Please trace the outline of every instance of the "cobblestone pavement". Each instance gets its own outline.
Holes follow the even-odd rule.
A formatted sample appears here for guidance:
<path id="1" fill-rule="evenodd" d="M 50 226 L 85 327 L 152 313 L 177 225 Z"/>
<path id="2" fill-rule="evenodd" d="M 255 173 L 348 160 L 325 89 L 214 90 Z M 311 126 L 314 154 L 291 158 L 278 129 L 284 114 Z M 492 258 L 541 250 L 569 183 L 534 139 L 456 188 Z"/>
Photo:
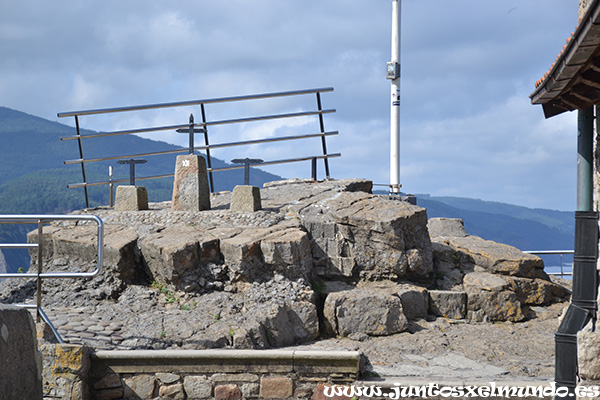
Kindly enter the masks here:
<path id="1" fill-rule="evenodd" d="M 44 311 L 65 343 L 78 344 L 84 344 L 98 349 L 109 348 L 116 348 L 124 339 L 122 334 L 124 323 L 115 319 L 111 319 L 98 315 L 91 314 L 83 308 L 66 308 L 60 307 Z M 35 315 L 35 309 L 31 312 Z"/>

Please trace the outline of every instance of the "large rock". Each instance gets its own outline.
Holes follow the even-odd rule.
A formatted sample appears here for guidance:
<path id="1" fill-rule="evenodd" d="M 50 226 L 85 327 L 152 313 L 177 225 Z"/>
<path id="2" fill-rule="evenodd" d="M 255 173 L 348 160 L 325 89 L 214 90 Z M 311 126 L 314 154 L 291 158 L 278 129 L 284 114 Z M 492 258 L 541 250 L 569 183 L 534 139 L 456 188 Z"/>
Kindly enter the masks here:
<path id="1" fill-rule="evenodd" d="M 544 266 L 543 262 L 539 257 L 529 254 L 524 253 L 514 247 L 492 241 L 486 240 L 476 236 L 468 236 L 464 237 L 445 237 L 443 242 L 456 252 L 457 261 L 461 264 L 467 266 L 472 265 L 480 267 L 492 273 L 515 276 L 533 278 L 542 278 L 549 281 L 549 278 L 544 271 Z"/>
<path id="2" fill-rule="evenodd" d="M 211 278 L 211 266 L 221 262 L 221 256 L 218 239 L 208 231 L 203 231 L 191 226 L 185 226 L 174 228 L 168 228 L 148 235 L 140 244 L 141 251 L 151 279 L 158 283 L 173 286 L 176 290 L 197 291 L 205 286 L 206 280 Z"/>
<path id="3" fill-rule="evenodd" d="M 530 305 L 545 306 L 557 302 L 563 301 L 570 296 L 569 290 L 555 283 L 537 278 L 536 279 L 515 277 L 506 277 L 511 284 L 513 290 L 517 296 L 517 298 L 523 305 Z"/>
<path id="4" fill-rule="evenodd" d="M 466 275 L 464 279 L 464 287 L 468 297 L 467 310 L 468 318 L 478 321 L 509 321 L 516 322 L 524 320 L 525 316 L 521 309 L 521 304 L 518 300 L 514 291 L 511 291 L 511 285 L 508 279 L 502 276 L 483 272 L 474 272 Z"/>
<path id="5" fill-rule="evenodd" d="M 230 237 L 221 239 L 221 250 L 225 263 L 229 270 L 231 282 L 243 281 L 248 282 L 266 280 L 278 273 L 289 279 L 295 280 L 300 278 L 308 279 L 313 265 L 309 239 L 307 233 L 297 226 L 290 224 L 280 224 L 269 228 L 259 228 L 247 229 Z"/>
<path id="6" fill-rule="evenodd" d="M 52 267 L 45 266 L 44 271 L 54 270 L 57 266 L 64 271 L 65 266 L 73 272 L 86 272 L 90 268 L 96 266 L 97 258 L 97 241 L 98 231 L 96 225 L 83 225 L 58 228 L 51 226 L 43 228 L 43 264 L 52 264 Z M 105 225 L 104 232 L 104 242 L 103 263 L 101 275 L 106 276 L 110 275 L 125 282 L 131 282 L 140 274 L 139 257 L 137 250 L 138 235 L 134 229 L 126 226 L 118 225 Z M 27 235 L 29 243 L 34 243 L 38 241 L 38 231 L 34 230 Z M 30 251 L 33 267 L 37 268 L 37 249 Z"/>
<path id="7" fill-rule="evenodd" d="M 468 236 L 464 226 L 464 223 L 462 219 L 454 218 L 431 218 L 428 222 L 428 229 L 429 233 L 432 238 L 437 237 L 464 237 Z"/>
<path id="8" fill-rule="evenodd" d="M 402 302 L 399 297 L 384 290 L 373 290 L 355 289 L 351 290 L 332 293 L 327 296 L 324 307 L 325 328 L 329 334 L 345 336 L 349 336 L 355 333 L 362 333 L 372 336 L 381 336 L 394 334 L 404 331 L 407 327 L 407 319 L 403 312 Z"/>
<path id="9" fill-rule="evenodd" d="M 313 242 L 313 255 L 317 264 L 319 274 L 326 277 L 352 277 L 367 280 L 397 280 L 410 277 L 418 279 L 427 279 L 433 270 L 431 244 L 427 231 L 427 217 L 425 209 L 403 202 L 375 196 L 362 192 L 342 192 L 302 209 L 300 219 L 311 235 Z"/>
<path id="10" fill-rule="evenodd" d="M 429 305 L 430 313 L 435 316 L 453 319 L 465 319 L 467 312 L 467 293 L 460 291 L 430 290 L 429 293 L 430 298 Z"/>

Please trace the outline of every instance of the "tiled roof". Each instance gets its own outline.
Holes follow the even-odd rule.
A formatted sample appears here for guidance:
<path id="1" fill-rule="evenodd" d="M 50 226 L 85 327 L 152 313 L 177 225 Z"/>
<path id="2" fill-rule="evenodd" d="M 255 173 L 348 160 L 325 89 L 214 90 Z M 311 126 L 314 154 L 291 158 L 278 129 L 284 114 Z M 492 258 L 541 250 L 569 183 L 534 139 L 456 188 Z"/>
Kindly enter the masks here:
<path id="1" fill-rule="evenodd" d="M 574 32 L 572 32 L 570 37 L 566 39 L 566 43 L 561 50 L 561 51 L 554 62 L 552 64 L 550 68 L 543 76 L 543 77 L 536 81 L 535 86 L 536 88 L 540 86 L 549 75 L 557 61 L 558 61 L 563 54 L 574 34 Z M 580 21 L 578 22 L 581 22 L 581 18 Z"/>
<path id="2" fill-rule="evenodd" d="M 549 70 L 541 79 L 536 82 L 536 89 L 530 96 L 532 104 L 542 104 L 546 118 L 568 111 L 587 108 L 600 102 L 600 0 L 594 0 L 588 10 L 554 62 Z"/>

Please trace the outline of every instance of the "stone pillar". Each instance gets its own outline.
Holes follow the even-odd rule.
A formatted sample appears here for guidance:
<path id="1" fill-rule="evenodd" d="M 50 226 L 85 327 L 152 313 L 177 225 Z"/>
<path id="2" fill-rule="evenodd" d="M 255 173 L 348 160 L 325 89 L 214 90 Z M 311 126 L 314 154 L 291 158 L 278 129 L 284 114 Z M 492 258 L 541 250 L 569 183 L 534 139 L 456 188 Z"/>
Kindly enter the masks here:
<path id="1" fill-rule="evenodd" d="M 234 188 L 231 201 L 230 208 L 231 211 L 244 212 L 252 212 L 262 209 L 261 203 L 260 190 L 257 186 L 239 185 Z"/>
<path id="2" fill-rule="evenodd" d="M 115 211 L 131 211 L 148 210 L 148 197 L 147 188 L 140 186 L 122 185 L 117 187 L 115 199 Z"/>
<path id="3" fill-rule="evenodd" d="M 209 188 L 205 158 L 199 155 L 188 154 L 188 155 L 177 156 L 172 199 L 172 209 L 182 211 L 201 211 L 210 209 L 210 192 Z"/>
<path id="4" fill-rule="evenodd" d="M 0 304 L 0 360 L 2 360 L 2 370 L 0 374 L 0 397 L 8 399 L 42 399 L 42 360 L 38 349 L 36 328 L 31 315 L 27 309 Z"/>

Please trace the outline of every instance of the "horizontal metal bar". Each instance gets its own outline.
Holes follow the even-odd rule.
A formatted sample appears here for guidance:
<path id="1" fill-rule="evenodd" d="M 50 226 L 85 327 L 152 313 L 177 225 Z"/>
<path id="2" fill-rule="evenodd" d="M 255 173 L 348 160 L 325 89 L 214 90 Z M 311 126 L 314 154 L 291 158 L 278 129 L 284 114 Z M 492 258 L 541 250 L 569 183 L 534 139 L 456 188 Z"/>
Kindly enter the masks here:
<path id="1" fill-rule="evenodd" d="M 65 221 L 70 220 L 87 220 L 96 222 L 98 226 L 97 253 L 97 264 L 96 269 L 90 272 L 81 272 L 77 273 L 65 272 L 48 272 L 39 274 L 25 273 L 8 273 L 0 274 L 0 278 L 35 278 L 39 277 L 44 278 L 87 278 L 96 276 L 100 271 L 102 267 L 103 254 L 104 250 L 104 223 L 100 218 L 94 215 L 0 215 L 0 222 L 5 224 L 10 223 L 18 224 L 35 223 L 43 223 L 53 221 L 61 220 Z"/>
<path id="2" fill-rule="evenodd" d="M 304 161 L 315 159 L 334 158 L 341 157 L 341 153 L 337 153 L 333 154 L 316 156 L 311 156 L 298 158 L 277 160 L 268 162 L 264 162 L 258 165 L 261 166 L 272 165 L 288 163 Z M 245 167 L 242 165 L 240 166 L 235 166 L 216 169 L 211 170 L 214 172 L 239 169 L 243 169 Z"/>
<path id="3" fill-rule="evenodd" d="M 78 164 L 85 163 L 83 164 L 105 161 L 125 159 L 129 158 L 142 157 L 171 154 L 184 153 L 189 153 L 189 148 L 182 149 L 165 151 L 146 153 L 144 153 L 129 155 L 106 157 L 91 159 L 84 160 L 80 159 L 72 160 L 68 160 L 64 161 L 65 166 L 66 165 Z"/>
<path id="4" fill-rule="evenodd" d="M 294 113 L 276 114 L 262 116 L 206 122 L 205 124 L 195 124 L 194 126 L 200 127 L 221 125 L 239 123 L 278 119 L 291 118 L 335 113 L 336 109 L 327 109 L 329 110 L 313 111 L 307 111 Z M 171 130 L 184 129 L 189 128 L 189 124 L 185 125 L 174 125 L 158 127 L 136 129 L 93 134 L 77 136 L 61 137 L 62 141 L 85 139 L 106 137 L 142 133 Z"/>
<path id="5" fill-rule="evenodd" d="M 303 161 L 312 160 L 313 158 L 317 159 L 341 157 L 341 153 L 335 153 L 335 154 L 312 156 L 290 159 L 279 160 L 261 163 L 260 166 L 280 164 Z M 68 189 L 103 185 L 110 184 L 129 182 L 129 179 L 122 179 L 118 180 L 106 181 L 87 183 L 67 184 Z M 157 179 L 164 178 L 173 177 L 175 174 L 164 174 L 166 175 L 161 175 L 142 177 L 136 177 L 136 181 L 141 180 Z M 207 168 L 207 172 L 215 172 L 239 169 L 244 169 L 243 165 L 235 166 L 215 169 Z"/>
<path id="6" fill-rule="evenodd" d="M 537 255 L 551 255 L 570 254 L 574 254 L 574 250 L 543 250 L 537 251 L 523 251 L 523 253 Z"/>
<path id="7" fill-rule="evenodd" d="M 244 101 L 249 100 L 291 96 L 316 93 L 331 92 L 335 89 L 330 88 L 324 88 L 292 91 L 268 93 L 263 94 L 240 96 L 217 98 L 198 100 L 167 103 L 111 108 L 88 110 L 66 112 L 58 113 L 58 117 L 64 117 L 88 115 L 145 110 L 163 108 L 176 107 L 191 106 L 203 104 L 209 104 L 229 102 Z"/>
<path id="8" fill-rule="evenodd" d="M 121 179 L 109 181 L 94 182 L 90 183 L 86 183 L 68 184 L 67 187 L 68 189 L 75 188 L 105 185 L 112 183 L 112 184 L 130 182 L 129 178 Z M 136 176 L 135 180 L 138 181 L 144 180 L 155 179 L 174 177 L 174 174 L 166 174 L 164 175 L 159 175 L 143 177 L 138 177 Z"/>
<path id="9" fill-rule="evenodd" d="M 184 125 L 173 125 L 157 127 L 135 129 L 110 132 L 84 135 L 78 136 L 61 137 L 61 140 L 64 141 L 80 139 L 84 139 L 104 137 L 123 135 L 131 134 L 152 132 L 168 130 L 175 130 L 180 129 L 189 128 L 189 123 Z"/>
<path id="10" fill-rule="evenodd" d="M 27 243 L 22 243 L 24 244 L 16 243 L 11 243 L 7 244 L 0 244 L 0 249 L 19 249 L 38 248 L 39 244 Z"/>
<path id="11" fill-rule="evenodd" d="M 266 143 L 284 141 L 299 139 L 303 139 L 319 137 L 336 135 L 340 133 L 336 131 L 329 132 L 312 134 L 306 134 L 290 136 L 285 136 L 274 138 L 250 140 L 246 141 L 232 142 L 220 144 L 215 144 L 207 146 L 202 146 L 194 147 L 194 150 L 204 150 L 216 148 L 224 148 L 245 145 Z M 138 154 L 99 158 L 84 160 L 80 159 L 74 160 L 68 160 L 63 163 L 66 165 L 79 164 L 84 163 L 84 164 L 96 162 L 115 160 L 129 158 L 142 157 L 189 152 L 188 148 L 183 149 L 148 153 L 142 153 Z"/>

